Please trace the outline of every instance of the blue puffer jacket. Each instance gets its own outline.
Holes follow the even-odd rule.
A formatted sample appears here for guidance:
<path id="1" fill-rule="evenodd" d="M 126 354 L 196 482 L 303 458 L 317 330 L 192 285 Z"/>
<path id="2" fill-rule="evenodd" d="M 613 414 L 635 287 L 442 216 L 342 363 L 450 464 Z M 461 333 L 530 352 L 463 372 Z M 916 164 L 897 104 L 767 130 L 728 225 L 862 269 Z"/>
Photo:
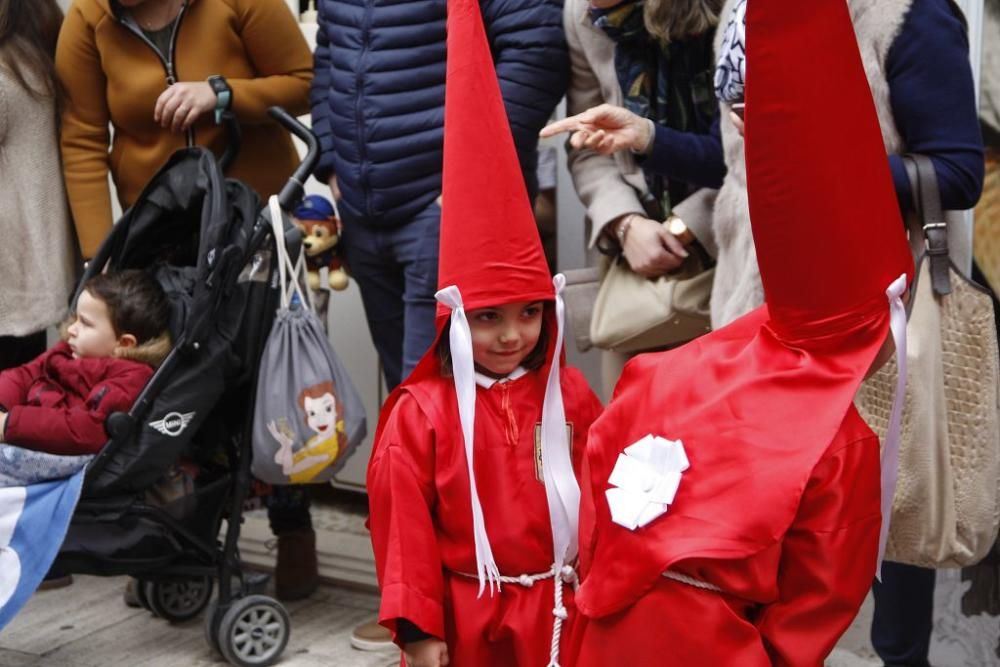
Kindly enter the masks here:
<path id="1" fill-rule="evenodd" d="M 404 224 L 441 195 L 441 175 L 446 47 L 446 0 L 320 0 L 315 70 L 311 99 L 313 128 L 321 142 L 322 154 L 316 176 L 325 182 L 335 172 L 341 193 L 340 212 L 347 222 L 394 226 Z M 481 0 L 482 12 L 518 154 L 530 194 L 536 191 L 537 134 L 566 90 L 569 62 L 562 26 L 561 0 Z"/>

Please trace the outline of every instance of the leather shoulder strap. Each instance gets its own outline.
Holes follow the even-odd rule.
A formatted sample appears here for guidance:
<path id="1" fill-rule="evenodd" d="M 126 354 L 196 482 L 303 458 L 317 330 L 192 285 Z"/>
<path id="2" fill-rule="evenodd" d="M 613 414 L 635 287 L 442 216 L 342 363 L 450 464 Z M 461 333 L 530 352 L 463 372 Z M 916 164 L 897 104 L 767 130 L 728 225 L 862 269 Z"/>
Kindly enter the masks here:
<path id="1" fill-rule="evenodd" d="M 933 290 L 937 295 L 941 296 L 951 293 L 949 248 L 946 219 L 942 209 L 938 183 L 934 166 L 930 158 L 926 155 L 914 154 L 913 158 L 916 165 L 920 190 L 923 229 L 926 240 L 926 250 L 930 264 L 930 272 Z"/>
<path id="2" fill-rule="evenodd" d="M 940 199 L 939 187 L 933 162 L 928 156 L 919 154 L 907 154 L 903 158 L 910 184 L 915 215 L 908 217 L 911 248 L 916 259 L 925 253 L 930 265 L 930 275 L 934 292 L 939 296 L 951 293 L 950 266 L 947 227 Z"/>

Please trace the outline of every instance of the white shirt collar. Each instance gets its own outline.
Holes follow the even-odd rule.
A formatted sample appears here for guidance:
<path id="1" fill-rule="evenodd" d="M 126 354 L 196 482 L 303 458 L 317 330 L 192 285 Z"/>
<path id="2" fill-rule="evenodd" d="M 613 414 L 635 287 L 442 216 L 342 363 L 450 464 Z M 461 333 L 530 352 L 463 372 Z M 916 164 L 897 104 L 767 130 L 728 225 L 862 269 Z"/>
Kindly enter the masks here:
<path id="1" fill-rule="evenodd" d="M 475 374 L 475 380 L 477 385 L 486 389 L 490 388 L 497 383 L 504 383 L 516 380 L 525 375 L 527 371 L 524 367 L 519 366 L 507 376 L 500 378 L 493 378 L 477 372 Z"/>

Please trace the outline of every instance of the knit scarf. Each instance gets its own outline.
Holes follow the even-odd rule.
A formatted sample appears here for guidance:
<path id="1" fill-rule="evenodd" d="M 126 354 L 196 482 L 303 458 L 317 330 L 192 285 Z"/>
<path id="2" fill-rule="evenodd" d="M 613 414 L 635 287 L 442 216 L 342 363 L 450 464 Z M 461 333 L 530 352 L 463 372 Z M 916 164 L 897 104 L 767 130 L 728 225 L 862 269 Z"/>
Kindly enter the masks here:
<path id="1" fill-rule="evenodd" d="M 590 20 L 615 43 L 614 61 L 616 74 L 623 94 L 625 108 L 658 124 L 683 132 L 709 132 L 716 110 L 716 102 L 712 87 L 712 31 L 672 41 L 665 46 L 646 31 L 643 15 L 643 0 L 627 0 L 608 9 L 590 8 Z M 689 194 L 689 188 L 683 183 L 668 183 L 661 177 L 646 173 L 646 181 L 661 210 L 657 215 L 669 213 L 671 201 L 676 204 Z"/>

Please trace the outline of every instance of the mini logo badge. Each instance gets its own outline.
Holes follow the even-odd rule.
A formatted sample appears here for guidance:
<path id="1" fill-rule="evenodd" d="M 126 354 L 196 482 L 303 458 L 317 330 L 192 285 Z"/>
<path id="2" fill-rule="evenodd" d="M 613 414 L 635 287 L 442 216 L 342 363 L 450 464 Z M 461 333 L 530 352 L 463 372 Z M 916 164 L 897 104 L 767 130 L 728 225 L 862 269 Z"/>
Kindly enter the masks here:
<path id="1" fill-rule="evenodd" d="M 155 421 L 149 423 L 149 426 L 162 434 L 172 437 L 180 435 L 197 413 L 193 412 L 186 413 L 172 412 L 166 415 L 163 419 Z"/>

